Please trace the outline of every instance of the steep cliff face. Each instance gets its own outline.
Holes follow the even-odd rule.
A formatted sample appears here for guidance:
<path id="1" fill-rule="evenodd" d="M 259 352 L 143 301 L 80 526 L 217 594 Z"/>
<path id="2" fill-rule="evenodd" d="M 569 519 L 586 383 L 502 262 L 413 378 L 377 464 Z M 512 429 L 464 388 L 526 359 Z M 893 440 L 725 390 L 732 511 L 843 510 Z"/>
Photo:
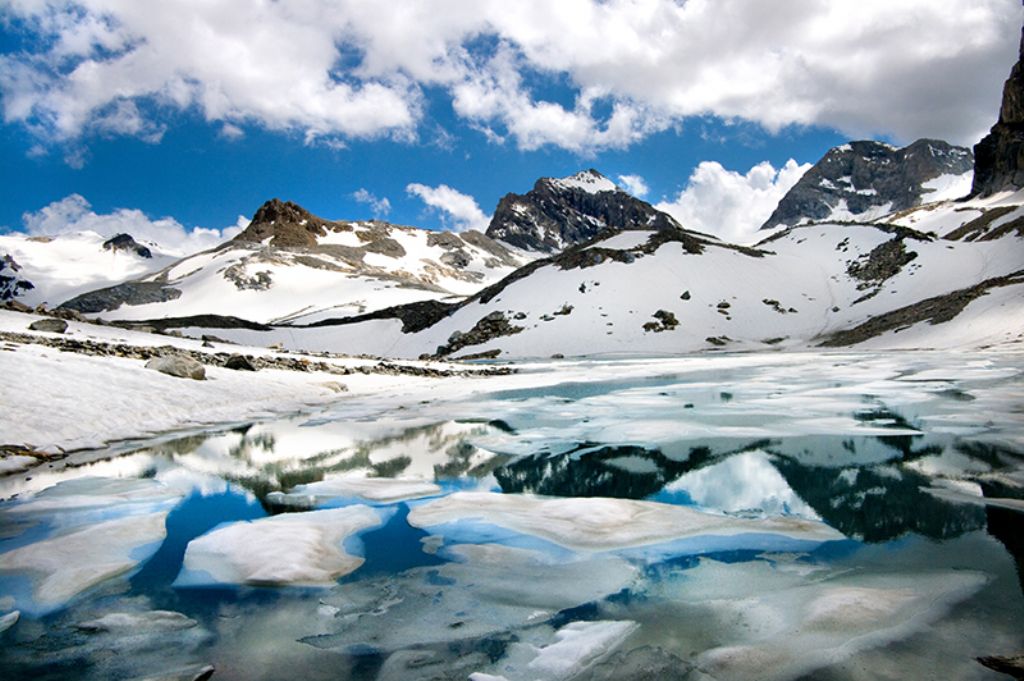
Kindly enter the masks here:
<path id="1" fill-rule="evenodd" d="M 781 201 L 762 229 L 830 220 L 843 221 L 871 221 L 891 212 L 907 209 L 934 199 L 939 190 L 947 187 L 957 178 L 964 178 L 967 184 L 974 160 L 969 150 L 937 140 L 921 139 L 902 149 L 872 141 L 856 141 L 833 148 L 799 180 Z"/>
<path id="2" fill-rule="evenodd" d="M 1004 86 L 1003 98 L 998 121 L 987 135 L 975 147 L 976 166 L 972 191 L 973 195 L 986 196 L 996 192 L 1024 188 L 1024 31 L 1022 31 L 1019 58 Z"/>
<path id="3" fill-rule="evenodd" d="M 523 195 L 509 193 L 501 199 L 486 232 L 487 236 L 514 246 L 539 252 L 554 252 L 590 240 L 606 229 L 664 229 L 677 230 L 681 228 L 673 218 L 622 190 L 597 171 L 590 169 L 566 178 L 543 178 L 538 180 L 531 191 Z"/>

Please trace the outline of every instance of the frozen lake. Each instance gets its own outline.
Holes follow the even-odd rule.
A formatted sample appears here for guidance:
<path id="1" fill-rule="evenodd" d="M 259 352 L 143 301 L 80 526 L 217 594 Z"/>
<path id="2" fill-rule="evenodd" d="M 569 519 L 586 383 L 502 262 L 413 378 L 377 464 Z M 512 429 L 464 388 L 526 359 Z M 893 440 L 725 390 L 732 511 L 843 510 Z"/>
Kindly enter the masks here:
<path id="1" fill-rule="evenodd" d="M 72 455 L 64 464 L 0 480 L 0 675 L 5 679 L 195 679 L 214 669 L 213 679 L 529 680 L 1007 678 L 980 665 L 975 657 L 1024 653 L 1024 356 L 1012 353 L 758 354 L 528 364 L 517 377 L 486 379 L 473 394 L 418 401 L 346 398 L 315 414 L 174 435 Z"/>

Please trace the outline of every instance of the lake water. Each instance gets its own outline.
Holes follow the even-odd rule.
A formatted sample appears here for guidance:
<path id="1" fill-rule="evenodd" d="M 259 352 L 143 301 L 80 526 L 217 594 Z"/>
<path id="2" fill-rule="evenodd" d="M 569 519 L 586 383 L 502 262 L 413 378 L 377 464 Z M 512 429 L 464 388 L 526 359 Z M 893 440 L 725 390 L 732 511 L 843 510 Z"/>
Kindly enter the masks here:
<path id="1" fill-rule="evenodd" d="M 974 658 L 1024 653 L 1024 383 L 1018 354 L 843 353 L 561 363 L 526 366 L 522 377 L 485 382 L 466 398 L 368 406 L 348 397 L 321 413 L 161 438 L 73 456 L 68 464 L 0 481 L 0 615 L 18 610 L 20 618 L 0 635 L 0 677 L 7 679 L 193 679 L 212 664 L 215 679 L 587 679 L 1001 679 Z"/>

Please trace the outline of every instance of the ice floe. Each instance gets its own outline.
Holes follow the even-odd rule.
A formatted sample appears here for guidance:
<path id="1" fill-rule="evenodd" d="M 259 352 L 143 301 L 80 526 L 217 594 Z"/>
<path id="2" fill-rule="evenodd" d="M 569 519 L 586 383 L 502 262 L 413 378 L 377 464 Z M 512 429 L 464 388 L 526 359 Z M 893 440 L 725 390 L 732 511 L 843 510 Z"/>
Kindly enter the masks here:
<path id="1" fill-rule="evenodd" d="M 473 533 L 473 528 L 465 523 L 484 523 L 542 539 L 570 550 L 588 552 L 635 548 L 694 538 L 736 537 L 744 535 L 765 535 L 798 541 L 817 542 L 842 539 L 842 535 L 822 523 L 794 517 L 751 519 L 709 514 L 689 508 L 653 502 L 604 498 L 553 498 L 513 494 L 506 495 L 483 492 L 460 492 L 414 506 L 407 519 L 414 526 L 452 537 Z"/>
<path id="2" fill-rule="evenodd" d="M 175 583 L 179 586 L 197 586 L 224 584 L 325 586 L 360 567 L 365 559 L 348 553 L 342 545 L 348 538 L 364 530 L 381 525 L 386 513 L 360 504 L 337 509 L 285 514 L 248 522 L 238 522 L 224 525 L 190 542 L 185 553 L 183 568 Z"/>
<path id="3" fill-rule="evenodd" d="M 36 614 L 44 613 L 60 608 L 75 596 L 108 579 L 129 573 L 157 550 L 158 544 L 166 536 L 165 521 L 167 510 L 143 515 L 133 515 L 82 527 L 0 554 L 0 573 L 25 572 L 32 578 L 32 595 L 18 600 L 21 609 Z"/>

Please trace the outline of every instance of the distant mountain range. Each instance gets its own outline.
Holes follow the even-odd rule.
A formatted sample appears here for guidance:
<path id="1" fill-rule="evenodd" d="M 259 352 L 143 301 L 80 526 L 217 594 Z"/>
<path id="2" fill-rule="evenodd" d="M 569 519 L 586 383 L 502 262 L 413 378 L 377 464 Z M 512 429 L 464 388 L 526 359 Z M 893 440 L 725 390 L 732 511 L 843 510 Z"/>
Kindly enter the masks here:
<path id="1" fill-rule="evenodd" d="M 276 198 L 260 207 L 241 235 L 213 249 L 177 261 L 123 234 L 107 242 L 88 234 L 41 239 L 15 235 L 0 236 L 0 295 L 33 304 L 44 301 L 108 320 L 199 335 L 211 329 L 229 340 L 302 349 L 407 357 L 508 358 L 610 354 L 660 354 L 713 350 L 826 347 L 957 347 L 1024 342 L 1024 162 L 1024 75 L 1018 63 L 1007 82 L 1001 115 L 991 134 L 972 151 L 935 140 L 920 140 L 902 149 L 866 140 L 832 148 L 787 194 L 764 225 L 766 238 L 754 246 L 738 246 L 691 230 L 591 169 L 563 179 L 541 178 L 528 193 L 503 196 L 486 232 L 436 232 L 375 221 L 330 221 Z"/>

